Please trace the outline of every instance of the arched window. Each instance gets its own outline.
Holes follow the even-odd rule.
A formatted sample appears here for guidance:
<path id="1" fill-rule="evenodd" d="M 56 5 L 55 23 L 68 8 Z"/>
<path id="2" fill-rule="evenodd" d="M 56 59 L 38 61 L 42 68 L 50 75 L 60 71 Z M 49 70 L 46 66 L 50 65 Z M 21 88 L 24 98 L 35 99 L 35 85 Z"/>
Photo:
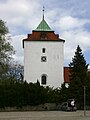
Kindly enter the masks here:
<path id="1" fill-rule="evenodd" d="M 45 74 L 44 73 L 41 77 L 41 83 L 42 85 L 46 85 L 47 81 L 47 75 Z"/>

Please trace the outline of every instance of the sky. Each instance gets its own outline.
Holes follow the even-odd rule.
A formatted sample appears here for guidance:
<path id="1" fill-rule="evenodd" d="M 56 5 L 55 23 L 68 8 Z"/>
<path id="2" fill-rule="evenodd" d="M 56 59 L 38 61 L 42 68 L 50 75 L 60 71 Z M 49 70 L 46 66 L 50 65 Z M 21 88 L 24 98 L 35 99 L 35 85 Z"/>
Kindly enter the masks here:
<path id="1" fill-rule="evenodd" d="M 90 0 L 0 0 L 0 19 L 1 19 L 6 22 L 6 26 L 7 26 L 9 30 L 9 34 L 11 37 L 11 41 L 10 41 L 14 48 L 16 52 L 17 53 L 13 56 L 15 60 L 22 64 L 24 63 L 24 51 L 22 45 L 22 40 L 27 37 L 27 34 L 31 34 L 34 29 L 38 26 L 42 19 L 43 14 L 42 9 L 43 11 L 43 5 L 45 8 L 45 13 L 44 11 L 45 19 L 46 21 L 51 28 L 57 35 L 58 33 L 60 38 L 65 40 L 64 47 L 64 66 L 68 66 L 68 64 L 72 61 L 72 57 L 74 57 L 75 52 L 78 45 L 79 45 L 81 49 L 87 63 L 88 64 L 90 64 Z"/>

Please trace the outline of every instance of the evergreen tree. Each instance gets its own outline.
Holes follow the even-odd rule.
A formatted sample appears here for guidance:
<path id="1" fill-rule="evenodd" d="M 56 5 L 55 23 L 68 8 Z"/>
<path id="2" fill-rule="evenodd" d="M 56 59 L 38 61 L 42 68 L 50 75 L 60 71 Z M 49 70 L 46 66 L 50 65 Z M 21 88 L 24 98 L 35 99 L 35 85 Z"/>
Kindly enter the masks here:
<path id="1" fill-rule="evenodd" d="M 70 69 L 70 84 L 69 88 L 71 95 L 70 93 L 70 97 L 76 98 L 79 103 L 80 101 L 83 105 L 83 87 L 88 85 L 88 76 L 87 78 L 88 65 L 85 60 L 84 55 L 83 56 L 82 51 L 80 47 L 79 46 L 78 44 L 75 54 L 73 59 L 72 57 L 72 61 L 69 65 Z"/>
<path id="2" fill-rule="evenodd" d="M 86 81 L 87 81 L 87 77 L 88 63 L 87 65 L 83 54 L 82 55 L 82 51 L 80 47 L 78 46 L 80 45 L 78 45 L 76 50 L 74 58 L 72 58 L 72 62 L 69 64 L 70 70 L 70 75 L 71 73 L 70 78 L 71 82 L 77 81 L 81 82 L 81 83 L 83 86 L 87 84 Z"/>

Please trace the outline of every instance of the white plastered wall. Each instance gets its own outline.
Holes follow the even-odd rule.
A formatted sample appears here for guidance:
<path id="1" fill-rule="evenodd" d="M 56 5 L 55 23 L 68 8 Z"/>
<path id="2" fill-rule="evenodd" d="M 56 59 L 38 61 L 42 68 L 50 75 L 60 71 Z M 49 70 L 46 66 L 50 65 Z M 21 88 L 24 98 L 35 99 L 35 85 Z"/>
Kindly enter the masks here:
<path id="1" fill-rule="evenodd" d="M 24 41 L 24 80 L 26 80 L 28 82 L 33 82 L 33 83 L 37 82 L 37 80 L 41 83 L 41 78 L 42 74 L 46 74 L 47 76 L 47 82 L 46 86 L 54 87 L 57 88 L 55 87 L 60 87 L 61 83 L 63 83 L 63 64 L 64 58 L 63 47 L 64 43 L 59 41 L 58 42 L 56 41 Z M 46 56 L 47 59 L 46 62 L 41 62 L 41 56 Z M 43 47 L 44 48 L 46 49 L 45 53 L 42 52 Z"/>

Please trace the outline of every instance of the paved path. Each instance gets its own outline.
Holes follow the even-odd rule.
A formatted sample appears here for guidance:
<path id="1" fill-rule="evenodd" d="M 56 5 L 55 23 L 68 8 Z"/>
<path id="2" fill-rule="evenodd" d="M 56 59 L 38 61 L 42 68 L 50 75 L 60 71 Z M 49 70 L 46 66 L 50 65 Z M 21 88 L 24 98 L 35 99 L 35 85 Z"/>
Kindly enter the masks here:
<path id="1" fill-rule="evenodd" d="M 83 111 L 69 112 L 55 111 L 34 111 L 32 112 L 0 112 L 0 120 L 90 120 L 90 111 L 87 111 L 86 113 L 86 117 L 84 117 L 84 112 Z"/>

